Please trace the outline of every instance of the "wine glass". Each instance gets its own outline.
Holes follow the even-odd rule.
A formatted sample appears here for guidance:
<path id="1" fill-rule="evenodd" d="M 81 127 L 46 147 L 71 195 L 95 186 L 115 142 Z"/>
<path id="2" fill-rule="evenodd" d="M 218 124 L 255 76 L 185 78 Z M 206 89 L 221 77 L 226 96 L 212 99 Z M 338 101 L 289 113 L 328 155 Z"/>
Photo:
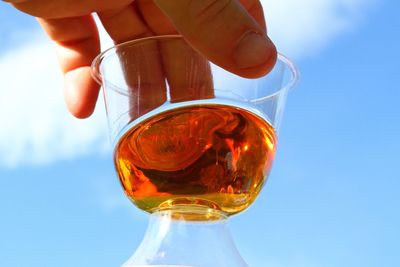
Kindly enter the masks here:
<path id="1" fill-rule="evenodd" d="M 101 53 L 94 61 L 92 67 L 93 77 L 102 85 L 106 108 L 111 140 L 114 147 L 114 162 L 119 179 L 126 195 L 137 207 L 150 214 L 150 222 L 143 241 L 134 254 L 123 266 L 243 267 L 247 265 L 236 249 L 227 226 L 229 216 L 242 212 L 256 199 L 268 177 L 276 150 L 278 130 L 289 89 L 293 87 L 298 77 L 296 69 L 290 61 L 282 55 L 278 55 L 277 61 L 271 72 L 259 78 L 247 79 L 228 72 L 213 64 L 189 45 L 181 35 L 147 37 L 117 45 Z"/>

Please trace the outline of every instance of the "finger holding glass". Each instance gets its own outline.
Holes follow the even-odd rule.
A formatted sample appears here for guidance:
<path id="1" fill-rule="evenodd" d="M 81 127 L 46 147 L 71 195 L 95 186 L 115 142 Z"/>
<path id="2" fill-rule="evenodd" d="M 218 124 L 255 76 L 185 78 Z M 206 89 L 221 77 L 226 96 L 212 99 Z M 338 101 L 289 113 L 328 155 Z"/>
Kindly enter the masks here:
<path id="1" fill-rule="evenodd" d="M 65 78 L 65 99 L 70 112 L 77 117 L 82 118 L 90 116 L 95 106 L 99 87 L 90 77 L 90 64 L 93 59 L 100 51 L 98 32 L 92 16 L 92 12 L 98 13 L 116 44 L 128 40 L 146 36 L 178 32 L 184 35 L 194 48 L 216 63 L 229 70 L 246 77 L 255 77 L 266 73 L 271 69 L 276 59 L 276 49 L 265 34 L 265 24 L 262 14 L 262 9 L 258 0 L 240 0 L 228 1 L 224 0 L 198 1 L 141 0 L 137 1 L 127 0 L 103 1 L 75 0 L 7 0 L 20 10 L 31 15 L 38 17 L 43 28 L 55 43 L 57 47 L 59 61 Z M 154 16 L 162 12 L 166 16 Z M 164 23 L 168 17 L 169 23 Z M 173 28 L 169 27 L 172 22 Z"/>

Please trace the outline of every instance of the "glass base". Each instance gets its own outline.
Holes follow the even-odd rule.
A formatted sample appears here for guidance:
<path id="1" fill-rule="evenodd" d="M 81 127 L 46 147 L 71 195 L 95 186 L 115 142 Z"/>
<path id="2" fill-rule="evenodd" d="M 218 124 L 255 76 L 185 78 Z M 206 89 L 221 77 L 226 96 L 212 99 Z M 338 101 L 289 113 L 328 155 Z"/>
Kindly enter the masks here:
<path id="1" fill-rule="evenodd" d="M 249 267 L 240 255 L 234 243 L 229 230 L 226 215 L 220 211 L 204 207 L 180 206 L 176 206 L 158 210 L 151 214 L 148 227 L 145 235 L 140 245 L 134 254 L 122 267 L 197 267 Z"/>

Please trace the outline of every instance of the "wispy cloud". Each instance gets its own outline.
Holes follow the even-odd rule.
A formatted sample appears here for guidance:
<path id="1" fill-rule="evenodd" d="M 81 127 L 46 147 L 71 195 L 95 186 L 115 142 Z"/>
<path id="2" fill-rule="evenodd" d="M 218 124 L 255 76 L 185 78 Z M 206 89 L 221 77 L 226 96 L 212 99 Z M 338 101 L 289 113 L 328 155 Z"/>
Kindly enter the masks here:
<path id="1" fill-rule="evenodd" d="M 91 119 L 83 121 L 72 118 L 68 113 L 63 101 L 62 79 L 51 44 L 39 32 L 28 39 L 29 43 L 8 51 L 0 56 L 0 165 L 14 166 L 18 164 L 29 164 L 44 163 L 73 157 L 91 152 L 105 150 L 107 139 L 103 108 L 100 104 L 96 113 Z"/>
<path id="2" fill-rule="evenodd" d="M 16 166 L 20 164 L 41 164 L 101 151 L 107 146 L 108 137 L 103 104 L 99 103 L 96 111 L 93 117 L 87 120 L 78 120 L 69 115 L 63 102 L 62 85 L 62 79 L 51 45 L 40 31 L 28 33 L 21 29 L 18 35 L 19 43 L 24 39 L 24 44 L 0 52 L 0 165 L 7 166 Z M 269 32 L 279 49 L 293 57 L 300 58 L 320 50 L 328 43 L 344 31 L 354 28 L 363 17 L 364 11 L 371 6 L 372 0 L 288 0 L 282 1 L 262 0 L 268 22 Z M 107 47 L 111 44 L 109 40 L 104 38 L 104 31 L 102 31 L 103 40 Z"/>
<path id="3" fill-rule="evenodd" d="M 279 50 L 291 57 L 300 58 L 320 52 L 323 48 L 341 34 L 347 31 L 355 29 L 364 18 L 368 10 L 370 10 L 378 0 L 285 0 L 281 1 L 271 0 L 261 0 L 267 21 L 269 35 L 275 42 Z"/>

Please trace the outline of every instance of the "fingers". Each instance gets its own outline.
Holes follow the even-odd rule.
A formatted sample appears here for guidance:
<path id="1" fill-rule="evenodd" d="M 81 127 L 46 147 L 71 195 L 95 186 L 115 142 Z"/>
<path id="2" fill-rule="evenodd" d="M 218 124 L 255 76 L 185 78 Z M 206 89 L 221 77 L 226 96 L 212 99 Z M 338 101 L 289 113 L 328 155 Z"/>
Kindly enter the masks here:
<path id="1" fill-rule="evenodd" d="M 160 9 L 153 1 L 145 0 L 136 0 L 136 4 L 144 21 L 153 32 L 157 35 L 169 35 L 178 34 L 175 28 L 169 19 Z"/>
<path id="2" fill-rule="evenodd" d="M 130 98 L 130 111 L 129 109 L 130 120 L 133 120 L 142 115 L 163 104 L 166 100 L 166 94 L 165 75 L 162 66 L 160 54 L 153 52 L 158 50 L 156 41 L 149 41 L 129 46 L 123 46 L 116 49 L 119 58 L 119 62 Z M 134 4 L 97 13 L 101 21 L 106 30 L 116 44 L 130 40 L 152 36 L 153 32 L 143 21 Z"/>
<path id="3" fill-rule="evenodd" d="M 167 15 L 171 20 L 178 31 L 198 50 L 212 61 L 224 68 L 239 75 L 246 77 L 257 77 L 268 73 L 272 68 L 276 60 L 277 55 L 276 48 L 266 35 L 265 30 L 253 17 L 249 15 L 244 6 L 237 0 L 205 0 L 201 1 L 193 0 L 154 0 L 158 5 Z M 250 9 L 252 14 L 256 14 L 256 18 L 260 19 L 262 12 L 260 5 L 253 3 Z M 243 0 L 244 5 L 252 2 L 248 2 Z"/>
<path id="4" fill-rule="evenodd" d="M 13 1 L 13 6 L 25 13 L 38 17 L 42 18 L 51 19 L 71 17 L 75 17 L 84 16 L 92 13 L 93 12 L 97 12 L 105 10 L 108 10 L 127 5 L 135 0 L 115 0 L 111 1 L 105 0 L 86 0 L 82 1 L 70 0 L 56 0 L 58 1 L 51 0 L 19 0 L 17 1 Z"/>
<path id="5" fill-rule="evenodd" d="M 198 100 L 212 98 L 214 95 L 214 89 L 209 61 L 195 51 L 183 40 L 178 39 L 176 40 L 169 40 L 160 44 L 160 48 L 162 53 L 162 60 L 167 79 L 170 87 L 170 102 L 179 102 L 193 100 Z"/>
<path id="6" fill-rule="evenodd" d="M 214 92 L 213 87 L 210 67 L 208 61 L 206 60 L 196 52 L 185 42 L 179 39 L 174 40 L 172 39 L 166 40 L 160 41 L 159 46 L 161 54 L 163 69 L 169 85 L 170 99 L 171 102 L 178 102 L 199 99 L 210 98 L 214 96 Z M 154 33 L 158 35 L 165 35 L 178 34 L 170 21 L 153 1 L 143 0 L 137 0 L 136 2 L 139 9 L 144 20 Z"/>
<path id="7" fill-rule="evenodd" d="M 42 27 L 56 44 L 57 54 L 64 77 L 64 90 L 65 100 L 68 108 L 73 115 L 79 118 L 84 118 L 90 116 L 94 110 L 98 94 L 99 87 L 91 77 L 90 72 L 90 66 L 93 60 L 100 51 L 99 37 L 95 23 L 91 16 L 78 17 L 58 19 L 37 19 Z"/>
<path id="8" fill-rule="evenodd" d="M 127 5 L 125 6 L 108 10 L 102 12 L 98 12 L 98 15 L 103 25 L 107 32 L 114 41 L 116 43 L 120 43 L 131 40 L 146 37 L 152 36 L 154 34 L 147 25 L 143 22 L 134 5 Z"/>
<path id="9" fill-rule="evenodd" d="M 98 94 L 98 85 L 91 79 L 89 67 L 93 59 L 100 51 L 97 30 L 91 16 L 86 14 L 96 11 L 108 32 L 117 43 L 154 34 L 168 34 L 175 33 L 175 26 L 195 48 L 219 65 L 233 72 L 246 77 L 256 77 L 266 73 L 271 69 L 276 59 L 276 49 L 266 36 L 262 9 L 258 0 L 174 0 L 154 0 L 170 20 L 165 19 L 152 1 L 130 0 L 101 1 L 45 0 L 26 0 L 13 5 L 24 12 L 41 17 L 40 22 L 45 30 L 56 43 L 61 67 L 65 77 L 65 98 L 71 113 L 80 118 L 87 117 L 93 112 Z M 167 74 L 171 89 L 172 99 L 191 98 L 194 91 L 206 95 L 212 95 L 211 77 L 206 66 L 201 67 L 202 71 L 195 80 L 192 72 L 188 72 L 183 75 L 178 75 L 179 70 L 187 69 L 188 61 L 181 54 L 192 53 L 178 44 L 172 44 L 162 48 L 162 58 L 154 55 L 152 60 L 141 58 L 139 64 L 147 64 L 149 70 L 153 69 L 158 78 L 152 81 L 149 74 L 139 73 L 129 64 L 124 63 L 122 67 L 131 90 L 143 85 L 140 93 L 145 99 L 155 95 L 156 101 L 149 106 L 163 104 L 165 97 L 165 84 L 163 75 Z M 195 59 L 191 69 L 197 69 L 202 63 Z M 143 11 L 141 15 L 136 8 L 137 4 Z M 208 79 L 197 80 L 202 75 Z M 130 77 L 136 72 L 136 79 Z M 193 93 L 183 91 L 192 89 Z M 164 69 L 160 68 L 163 63 Z M 177 72 L 172 72 L 174 68 Z"/>

